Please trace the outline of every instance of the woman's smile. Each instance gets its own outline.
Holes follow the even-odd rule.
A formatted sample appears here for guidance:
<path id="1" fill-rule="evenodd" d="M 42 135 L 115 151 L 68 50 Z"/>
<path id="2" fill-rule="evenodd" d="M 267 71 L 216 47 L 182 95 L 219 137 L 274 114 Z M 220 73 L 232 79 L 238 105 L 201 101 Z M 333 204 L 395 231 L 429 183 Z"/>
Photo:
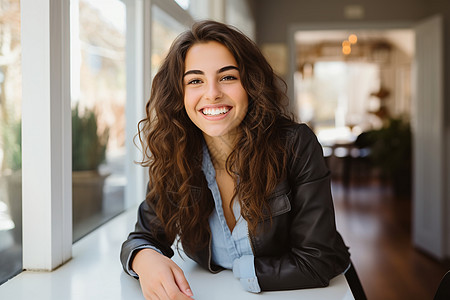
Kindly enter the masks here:
<path id="1" fill-rule="evenodd" d="M 221 120 L 227 117 L 227 116 L 232 109 L 232 106 L 224 105 L 219 105 L 221 106 L 213 107 L 205 107 L 200 110 L 206 120 L 215 121 Z"/>
<path id="2" fill-rule="evenodd" d="M 201 110 L 204 115 L 207 116 L 217 116 L 226 114 L 230 111 L 232 107 L 228 106 L 221 106 L 219 107 L 208 107 L 204 108 Z"/>

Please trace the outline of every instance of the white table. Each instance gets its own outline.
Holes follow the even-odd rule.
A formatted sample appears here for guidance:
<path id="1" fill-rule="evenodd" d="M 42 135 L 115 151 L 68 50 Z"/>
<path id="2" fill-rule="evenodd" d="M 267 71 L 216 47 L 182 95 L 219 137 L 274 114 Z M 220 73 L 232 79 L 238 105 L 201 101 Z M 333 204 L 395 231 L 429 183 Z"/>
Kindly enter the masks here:
<path id="1" fill-rule="evenodd" d="M 119 259 L 120 248 L 121 244 L 133 227 L 136 219 L 137 207 L 122 214 L 74 244 L 73 259 L 53 272 L 32 272 L 26 271 L 0 286 L 0 299 L 13 299 L 54 300 L 125 299 L 143 299 L 138 281 L 123 272 Z M 217 274 L 212 274 L 201 268 L 194 262 L 183 255 L 184 260 L 177 255 L 172 259 L 182 268 L 193 291 L 195 300 L 248 299 L 273 300 L 305 299 L 309 300 L 320 299 L 332 299 L 347 300 L 354 299 L 347 284 L 345 277 L 341 275 L 332 280 L 329 287 L 323 288 L 273 292 L 264 292 L 260 294 L 253 294 L 243 291 L 238 280 L 234 278 L 231 271 L 223 271 Z"/>
<path id="2" fill-rule="evenodd" d="M 328 287 L 324 288 L 308 289 L 287 291 L 265 292 L 258 294 L 254 294 L 246 292 L 242 289 L 238 280 L 234 278 L 232 272 L 228 270 L 213 274 L 203 269 L 190 259 L 182 260 L 178 255 L 173 259 L 183 270 L 192 289 L 196 300 L 228 300 L 232 299 L 239 300 L 243 299 L 268 300 L 302 300 L 300 299 L 311 300 L 317 299 L 324 300 L 329 300 L 333 299 L 346 300 L 354 299 L 349 288 L 345 277 L 341 275 L 333 279 Z"/>

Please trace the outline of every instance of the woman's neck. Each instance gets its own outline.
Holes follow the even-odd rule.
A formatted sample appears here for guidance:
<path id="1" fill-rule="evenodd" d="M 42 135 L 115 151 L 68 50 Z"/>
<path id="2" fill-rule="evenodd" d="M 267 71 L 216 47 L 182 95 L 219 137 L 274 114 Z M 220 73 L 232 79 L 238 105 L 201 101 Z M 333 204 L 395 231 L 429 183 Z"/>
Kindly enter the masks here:
<path id="1" fill-rule="evenodd" d="M 226 161 L 228 157 L 234 148 L 236 135 L 229 134 L 224 136 L 214 137 L 209 136 L 204 134 L 205 141 L 208 148 L 211 159 L 213 165 L 216 170 L 225 170 Z"/>

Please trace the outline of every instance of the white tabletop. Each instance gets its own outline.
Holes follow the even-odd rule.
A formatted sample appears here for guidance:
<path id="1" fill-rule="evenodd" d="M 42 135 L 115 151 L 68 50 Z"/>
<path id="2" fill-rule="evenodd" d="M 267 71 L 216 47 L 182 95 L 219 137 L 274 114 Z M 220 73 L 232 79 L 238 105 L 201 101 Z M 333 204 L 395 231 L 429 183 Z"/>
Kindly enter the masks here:
<path id="1" fill-rule="evenodd" d="M 212 274 L 198 266 L 197 264 L 188 258 L 183 261 L 178 255 L 173 259 L 183 270 L 192 289 L 196 300 L 227 300 L 234 299 L 238 300 L 242 299 L 249 300 L 253 299 L 270 300 L 302 300 L 329 299 L 349 300 L 354 299 L 349 288 L 345 277 L 341 275 L 333 279 L 328 287 L 324 288 L 308 289 L 287 291 L 265 292 L 257 294 L 248 293 L 243 290 L 238 280 L 234 278 L 232 271 L 228 270 L 223 271 L 216 274 Z"/>
<path id="2" fill-rule="evenodd" d="M 65 299 L 69 300 L 106 299 L 143 299 L 138 281 L 123 272 L 119 259 L 120 248 L 121 244 L 133 227 L 136 219 L 136 209 L 132 209 L 111 220 L 73 245 L 73 259 L 53 272 L 23 272 L 9 281 L 0 286 L 0 299 L 14 299 L 55 300 Z M 354 299 L 343 274 L 337 277 L 331 281 L 330 286 L 326 288 L 308 289 L 291 291 L 265 292 L 258 294 L 253 294 L 243 291 L 238 280 L 234 278 L 231 271 L 223 271 L 217 274 L 212 274 L 201 268 L 194 262 L 183 255 L 184 261 L 177 253 L 173 259 L 182 268 L 194 294 L 195 300 L 248 299 L 280 300 L 298 299 L 332 299 L 347 300 Z"/>

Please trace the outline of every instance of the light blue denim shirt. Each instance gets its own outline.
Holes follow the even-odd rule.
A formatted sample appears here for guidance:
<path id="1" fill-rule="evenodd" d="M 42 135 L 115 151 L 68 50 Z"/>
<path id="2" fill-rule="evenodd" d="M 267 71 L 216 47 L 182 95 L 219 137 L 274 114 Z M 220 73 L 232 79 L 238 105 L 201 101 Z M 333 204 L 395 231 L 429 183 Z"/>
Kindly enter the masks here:
<path id="1" fill-rule="evenodd" d="M 234 201 L 233 208 L 233 212 L 236 219 L 236 224 L 231 233 L 226 221 L 224 214 L 220 192 L 215 177 L 215 170 L 212 163 L 207 146 L 204 144 L 202 169 L 205 175 L 208 184 L 208 188 L 211 190 L 215 204 L 215 209 L 209 217 L 209 221 L 212 237 L 212 259 L 215 264 L 227 269 L 232 269 L 235 277 L 239 279 L 244 289 L 250 292 L 257 293 L 261 291 L 256 277 L 254 265 L 254 257 L 250 243 L 248 229 L 248 225 L 245 219 L 241 215 L 239 201 Z"/>

